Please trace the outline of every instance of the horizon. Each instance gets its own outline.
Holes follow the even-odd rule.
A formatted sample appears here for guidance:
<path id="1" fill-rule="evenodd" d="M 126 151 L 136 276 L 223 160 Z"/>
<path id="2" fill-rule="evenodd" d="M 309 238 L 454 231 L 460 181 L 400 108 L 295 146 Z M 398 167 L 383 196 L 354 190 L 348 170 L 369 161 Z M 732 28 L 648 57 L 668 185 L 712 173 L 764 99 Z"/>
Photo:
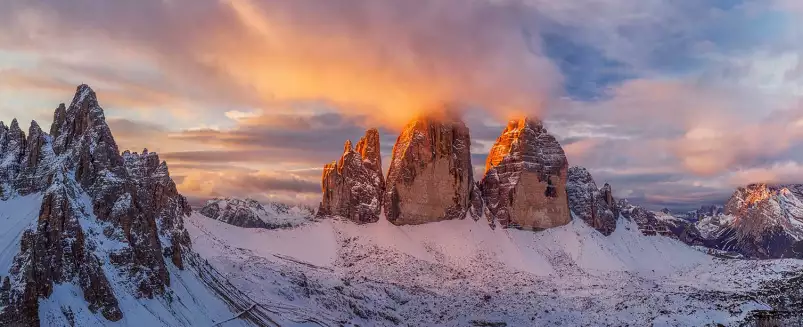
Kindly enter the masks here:
<path id="1" fill-rule="evenodd" d="M 803 17 L 803 7 L 793 1 L 735 1 L 655 3 L 625 0 L 609 4 L 611 10 L 596 10 L 580 1 L 561 6 L 545 2 L 476 2 L 466 6 L 450 0 L 437 7 L 426 1 L 419 6 L 390 1 L 336 1 L 322 5 L 313 1 L 279 2 L 233 1 L 196 1 L 189 7 L 154 0 L 135 7 L 112 2 L 87 6 L 48 1 L 36 5 L 12 0 L 0 14 L 0 27 L 11 32 L 0 36 L 0 118 L 51 124 L 53 108 L 70 97 L 75 85 L 85 83 L 94 87 L 121 151 L 148 148 L 167 161 L 181 193 L 191 199 L 231 196 L 316 205 L 320 200 L 320 178 L 323 165 L 340 157 L 343 141 L 359 139 L 366 128 L 379 128 L 384 174 L 400 127 L 413 116 L 447 103 L 460 109 L 471 132 L 474 176 L 481 176 L 488 151 L 512 114 L 539 116 L 566 151 L 570 165 L 588 168 L 598 185 L 610 183 L 617 199 L 624 198 L 655 211 L 665 207 L 682 212 L 713 204 L 722 205 L 738 186 L 759 182 L 803 183 L 803 36 L 794 24 Z M 407 22 L 407 16 L 419 17 L 415 24 Z"/>

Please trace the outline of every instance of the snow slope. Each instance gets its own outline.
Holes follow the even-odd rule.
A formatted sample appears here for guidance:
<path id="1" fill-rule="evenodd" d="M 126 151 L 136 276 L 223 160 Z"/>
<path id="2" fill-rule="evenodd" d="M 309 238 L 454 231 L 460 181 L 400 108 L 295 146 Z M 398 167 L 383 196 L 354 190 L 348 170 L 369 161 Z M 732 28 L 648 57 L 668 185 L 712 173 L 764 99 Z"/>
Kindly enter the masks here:
<path id="1" fill-rule="evenodd" d="M 20 240 L 23 232 L 27 227 L 32 226 L 38 217 L 42 198 L 42 194 L 34 194 L 22 197 L 15 197 L 5 201 L 0 201 L 0 276 L 8 276 L 9 270 L 13 262 L 14 256 L 19 252 L 20 246 Z"/>
<path id="2" fill-rule="evenodd" d="M 789 273 L 803 268 L 803 262 L 796 260 L 748 261 L 713 258 L 676 240 L 659 236 L 643 236 L 633 222 L 622 219 L 612 235 L 606 238 L 577 218 L 568 225 L 539 232 L 489 228 L 487 223 L 470 220 L 455 220 L 412 226 L 394 226 L 382 218 L 378 223 L 359 225 L 337 220 L 322 220 L 297 229 L 267 231 L 238 228 L 195 214 L 185 221 L 195 249 L 236 286 L 260 305 L 285 309 L 297 316 L 312 316 L 332 325 L 347 322 L 360 325 L 392 326 L 397 324 L 459 326 L 504 322 L 511 326 L 534 325 L 610 326 L 631 325 L 680 326 L 716 323 L 735 325 L 742 321 L 750 310 L 770 308 L 763 302 L 747 297 L 761 287 L 764 282 L 782 278 Z"/>

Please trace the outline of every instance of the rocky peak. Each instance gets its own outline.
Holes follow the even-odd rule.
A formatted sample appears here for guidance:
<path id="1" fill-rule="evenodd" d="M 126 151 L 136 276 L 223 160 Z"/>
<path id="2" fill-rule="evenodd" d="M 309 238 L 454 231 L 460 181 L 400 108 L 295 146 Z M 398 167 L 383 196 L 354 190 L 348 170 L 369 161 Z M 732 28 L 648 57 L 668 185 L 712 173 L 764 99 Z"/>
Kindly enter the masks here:
<path id="1" fill-rule="evenodd" d="M 118 175 L 122 173 L 123 161 L 115 141 L 108 126 L 102 109 L 99 105 L 94 91 L 88 85 L 79 85 L 70 105 L 62 116 L 58 107 L 54 116 L 54 123 L 51 129 L 53 135 L 53 147 L 55 155 L 64 155 L 70 159 L 68 163 L 69 168 L 76 168 L 79 181 L 85 188 L 91 187 L 105 170 Z"/>
<path id="2" fill-rule="evenodd" d="M 456 114 L 446 113 L 422 116 L 408 123 L 399 136 L 394 146 L 391 164 L 388 173 L 384 200 L 385 212 L 389 221 L 397 225 L 416 224 L 452 219 L 461 219 L 465 217 L 470 204 L 470 196 L 473 186 L 473 177 L 470 153 L 471 142 L 468 128 Z"/>
<path id="3" fill-rule="evenodd" d="M 24 195 L 36 192 L 40 192 L 47 188 L 49 176 L 53 173 L 54 165 L 54 156 L 50 142 L 50 137 L 44 133 L 36 121 L 32 121 L 26 142 L 24 153 L 20 163 L 20 171 L 14 183 L 17 192 Z"/>
<path id="4" fill-rule="evenodd" d="M 641 234 L 653 236 L 658 235 L 679 239 L 693 245 L 700 245 L 691 243 L 697 242 L 695 237 L 687 234 L 690 232 L 689 227 L 694 227 L 686 221 L 661 212 L 654 212 L 637 205 L 632 204 L 626 199 L 621 199 L 616 205 L 620 215 L 626 219 L 633 221 L 637 224 Z"/>
<path id="5" fill-rule="evenodd" d="M 9 183 L 16 177 L 19 172 L 20 167 L 20 163 L 25 153 L 26 141 L 25 133 L 20 128 L 16 119 L 13 119 L 8 130 L 3 132 L 0 136 L 0 180 Z"/>
<path id="6" fill-rule="evenodd" d="M 351 141 L 347 140 L 344 145 L 344 152 L 338 161 L 325 165 L 323 170 L 322 181 L 322 187 L 323 197 L 318 212 L 318 216 L 340 216 L 358 223 L 377 222 L 381 211 L 382 192 L 384 188 L 384 181 L 382 177 L 378 133 L 375 129 L 371 129 L 357 142 L 357 152 L 353 147 Z"/>
<path id="7" fill-rule="evenodd" d="M 376 171 L 381 179 L 381 182 L 384 186 L 384 177 L 382 172 L 382 168 L 380 147 L 379 132 L 375 127 L 371 129 L 367 130 L 365 136 L 358 141 L 356 146 L 355 151 L 359 153 L 363 160 L 365 166 L 370 169 Z"/>
<path id="8" fill-rule="evenodd" d="M 206 202 L 206 203 L 199 211 L 200 214 L 212 219 L 215 219 L 235 226 L 247 228 L 264 228 L 269 229 L 288 228 L 302 225 L 309 221 L 313 218 L 314 212 L 309 208 L 297 206 L 292 206 L 280 203 L 269 203 L 265 205 L 256 200 L 249 198 L 244 199 L 230 198 L 216 198 Z"/>
<path id="9" fill-rule="evenodd" d="M 568 169 L 568 163 L 563 149 L 554 137 L 550 135 L 539 120 L 524 117 L 510 121 L 490 151 L 486 164 L 486 172 L 481 184 L 481 188 L 492 219 L 505 226 L 533 229 L 541 229 L 567 224 L 570 220 L 569 208 L 566 192 L 566 185 Z"/>
<path id="10" fill-rule="evenodd" d="M 67 114 L 65 104 L 61 103 L 56 109 L 54 113 L 54 117 L 51 126 L 50 133 L 51 137 L 56 138 L 58 137 L 61 130 L 66 120 L 66 116 Z"/>
<path id="11" fill-rule="evenodd" d="M 115 293 L 108 291 L 106 272 L 127 278 L 113 278 L 135 296 L 151 298 L 163 295 L 170 282 L 165 256 L 179 269 L 183 268 L 182 254 L 190 248 L 189 236 L 183 225 L 183 217 L 191 212 L 186 200 L 177 191 L 164 162 L 160 163 L 158 155 L 145 151 L 140 155 L 126 152 L 123 160 L 93 91 L 87 85 L 80 85 L 68 109 L 61 105 L 56 110 L 51 130 L 54 137 L 48 135 L 33 121 L 27 141 L 15 120 L 0 145 L 5 149 L 0 155 L 0 185 L 14 185 L 19 194 L 45 192 L 38 228 L 30 231 L 23 237 L 20 253 L 15 257 L 15 265 L 21 267 L 10 276 L 14 292 L 10 297 L 15 305 L 7 306 L 0 314 L 0 324 L 21 315 L 34 322 L 39 298 L 47 298 L 50 292 L 40 287 L 57 283 L 73 283 L 81 287 L 92 312 L 100 311 L 108 320 L 119 320 L 122 314 L 116 306 Z M 111 248 L 102 244 L 115 244 Z"/>
<path id="12" fill-rule="evenodd" d="M 598 189 L 590 173 L 584 167 L 570 167 L 568 173 L 566 190 L 567 190 L 569 206 L 574 214 L 579 218 L 583 219 L 588 225 L 594 228 L 604 235 L 610 235 L 615 229 L 619 211 L 617 206 L 613 198 L 610 185 L 606 183 L 602 189 Z"/>
<path id="13" fill-rule="evenodd" d="M 803 230 L 797 226 L 803 222 L 803 200 L 790 190 L 787 186 L 769 185 L 761 183 L 738 188 L 727 202 L 725 206 L 725 214 L 735 216 L 734 225 L 739 236 L 743 238 L 748 237 L 759 240 L 770 237 L 769 233 L 781 232 L 793 235 L 795 239 L 803 239 Z"/>

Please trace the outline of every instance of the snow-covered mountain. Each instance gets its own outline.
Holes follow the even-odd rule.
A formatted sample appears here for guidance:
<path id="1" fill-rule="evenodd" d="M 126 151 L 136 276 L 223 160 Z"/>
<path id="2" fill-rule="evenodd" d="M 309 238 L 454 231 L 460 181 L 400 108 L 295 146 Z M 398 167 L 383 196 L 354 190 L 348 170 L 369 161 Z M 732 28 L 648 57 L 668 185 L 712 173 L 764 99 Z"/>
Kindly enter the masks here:
<path id="1" fill-rule="evenodd" d="M 216 287 L 201 259 L 191 249 L 190 236 L 184 226 L 184 219 L 191 211 L 185 199 L 178 193 L 165 164 L 154 152 L 120 153 L 93 90 L 81 84 L 69 106 L 61 105 L 56 109 L 50 133 L 44 133 L 36 122 L 32 122 L 27 137 L 14 119 L 8 129 L 0 122 L 0 187 L 2 194 L 0 205 L 0 265 L 0 273 L 3 277 L 0 289 L 0 326 L 183 326 L 206 325 L 232 317 L 239 304 L 234 289 L 225 285 Z M 247 325 L 246 321 L 238 320 L 231 325 Z"/>
<path id="2" fill-rule="evenodd" d="M 217 198 L 208 201 L 198 212 L 206 217 L 222 221 L 232 225 L 248 228 L 265 228 L 270 229 L 295 227 L 307 223 L 313 219 L 315 214 L 314 210 L 308 207 L 300 206 L 293 206 L 281 203 L 273 202 L 262 204 L 253 199 Z"/>
<path id="3" fill-rule="evenodd" d="M 702 216 L 689 230 L 685 241 L 720 250 L 739 253 L 747 257 L 763 259 L 770 258 L 803 258 L 803 197 L 803 185 L 779 185 L 753 184 L 737 189 L 724 207 L 724 211 L 715 211 L 711 214 Z"/>

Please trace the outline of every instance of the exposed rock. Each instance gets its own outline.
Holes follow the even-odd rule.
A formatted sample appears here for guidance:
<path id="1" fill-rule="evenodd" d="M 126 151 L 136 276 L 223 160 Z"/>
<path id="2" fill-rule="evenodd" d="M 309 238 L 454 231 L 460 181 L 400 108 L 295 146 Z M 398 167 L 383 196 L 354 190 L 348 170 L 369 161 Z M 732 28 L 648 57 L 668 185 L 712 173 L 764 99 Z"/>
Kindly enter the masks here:
<path id="1" fill-rule="evenodd" d="M 408 123 L 396 141 L 388 174 L 384 202 L 385 214 L 390 222 L 397 225 L 418 224 L 454 219 L 463 219 L 471 206 L 470 197 L 474 186 L 470 153 L 470 141 L 469 130 L 459 118 L 451 114 L 420 117 Z"/>
<path id="2" fill-rule="evenodd" d="M 590 173 L 584 167 L 571 167 L 568 172 L 567 189 L 569 206 L 576 217 L 583 219 L 588 225 L 594 228 L 604 235 L 610 235 L 615 230 L 619 213 L 615 202 L 613 198 L 610 185 L 606 183 L 602 189 L 598 189 Z"/>
<path id="3" fill-rule="evenodd" d="M 114 321 L 122 319 L 122 314 L 101 266 L 100 260 L 92 251 L 98 246 L 91 240 L 87 240 L 79 220 L 88 218 L 87 212 L 91 208 L 85 208 L 79 199 L 78 186 L 61 172 L 54 176 L 44 197 L 37 224 L 35 229 L 26 231 L 22 236 L 20 253 L 15 257 L 14 264 L 10 270 L 12 275 L 26 277 L 15 281 L 16 287 L 10 289 L 11 293 L 12 305 L 6 308 L 0 316 L 0 323 L 21 322 L 33 325 L 38 325 L 38 298 L 48 298 L 53 290 L 53 285 L 68 282 L 74 283 L 80 287 L 91 311 L 100 312 L 107 319 Z"/>
<path id="4" fill-rule="evenodd" d="M 798 247 L 803 250 L 803 229 L 803 188 L 799 185 L 784 185 L 772 186 L 764 184 L 754 184 L 738 188 L 725 205 L 725 214 L 735 217 L 717 233 L 725 237 L 720 237 L 724 246 L 729 241 L 731 246 L 736 248 L 724 248 L 728 250 L 734 250 L 749 257 L 758 258 L 772 258 L 795 257 L 803 258 L 803 251 L 796 251 Z"/>
<path id="5" fill-rule="evenodd" d="M 378 130 L 371 129 L 358 141 L 356 151 L 352 147 L 351 142 L 347 140 L 344 146 L 344 152 L 339 161 L 333 162 L 324 166 L 322 181 L 322 187 L 323 197 L 318 212 L 318 216 L 338 216 L 346 218 L 357 223 L 368 223 L 378 221 L 382 206 L 382 195 L 384 188 L 384 182 L 381 169 L 381 159 Z"/>
<path id="6" fill-rule="evenodd" d="M 4 126 L 0 127 L 0 181 L 10 184 L 16 177 L 19 172 L 21 162 L 24 155 L 26 146 L 24 133 L 19 127 L 17 120 L 13 119 L 10 126 L 7 130 Z"/>
<path id="7" fill-rule="evenodd" d="M 702 205 L 699 209 L 687 212 L 685 218 L 692 222 L 696 222 L 704 218 L 724 214 L 724 207 L 719 205 Z"/>
<path id="8" fill-rule="evenodd" d="M 491 216 L 503 226 L 533 229 L 543 229 L 567 224 L 570 220 L 569 208 L 566 191 L 568 164 L 564 151 L 554 137 L 548 133 L 540 121 L 528 118 L 511 120 L 490 151 L 486 164 L 486 172 L 481 184 L 482 191 Z"/>
<path id="9" fill-rule="evenodd" d="M 219 198 L 208 201 L 199 211 L 199 213 L 209 218 L 215 219 L 235 226 L 247 228 L 264 228 L 268 229 L 289 228 L 302 225 L 312 220 L 315 212 L 310 208 L 299 206 L 290 206 L 285 204 L 272 202 L 264 205 L 253 199 Z"/>
<path id="10" fill-rule="evenodd" d="M 471 204 L 469 212 L 475 221 L 479 220 L 485 213 L 485 205 L 481 190 L 478 181 L 472 184 L 472 188 L 469 199 Z"/>
<path id="11" fill-rule="evenodd" d="M 32 121 L 30 126 L 23 157 L 20 163 L 20 171 L 15 180 L 14 185 L 17 192 L 24 195 L 45 190 L 48 186 L 47 182 L 50 176 L 53 172 L 53 162 L 54 154 L 50 142 L 50 137 L 44 133 L 36 122 Z"/>
<path id="12" fill-rule="evenodd" d="M 72 283 L 81 288 L 91 311 L 98 311 L 107 319 L 115 321 L 123 317 L 110 286 L 107 272 L 126 277 L 124 287 L 132 292 L 134 296 L 151 298 L 164 293 L 170 279 L 163 252 L 180 270 L 183 266 L 182 255 L 190 246 L 190 239 L 183 225 L 183 217 L 191 212 L 187 202 L 177 191 L 164 163 L 159 162 L 158 156 L 146 152 L 141 155 L 125 153 L 125 162 L 119 152 L 94 93 L 87 85 L 80 85 L 69 107 L 60 106 L 56 109 L 50 137 L 33 121 L 27 140 L 15 120 L 9 129 L 0 126 L 0 183 L 4 193 L 26 194 L 46 191 L 37 227 L 25 233 L 10 276 L 11 287 L 0 298 L 7 298 L 11 304 L 0 310 L 0 323 L 37 324 L 38 299 L 50 296 L 54 284 Z"/>
<path id="13" fill-rule="evenodd" d="M 170 176 L 166 162 L 160 160 L 157 153 L 144 149 L 141 155 L 127 151 L 123 152 L 123 157 L 126 169 L 136 186 L 140 206 L 145 214 L 155 219 L 160 235 L 170 240 L 170 253 L 172 262 L 179 268 L 183 268 L 182 258 L 181 254 L 191 247 L 189 236 L 183 225 L 183 217 L 191 214 L 191 208 L 185 198 L 179 194 L 176 185 Z"/>
<path id="14" fill-rule="evenodd" d="M 664 236 L 683 240 L 684 235 L 690 233 L 689 228 L 693 229 L 693 225 L 682 219 L 660 212 L 654 212 L 633 204 L 629 203 L 626 199 L 622 199 L 616 204 L 620 215 L 626 219 L 632 220 L 638 225 L 639 229 L 642 234 L 651 236 L 656 235 Z"/>

